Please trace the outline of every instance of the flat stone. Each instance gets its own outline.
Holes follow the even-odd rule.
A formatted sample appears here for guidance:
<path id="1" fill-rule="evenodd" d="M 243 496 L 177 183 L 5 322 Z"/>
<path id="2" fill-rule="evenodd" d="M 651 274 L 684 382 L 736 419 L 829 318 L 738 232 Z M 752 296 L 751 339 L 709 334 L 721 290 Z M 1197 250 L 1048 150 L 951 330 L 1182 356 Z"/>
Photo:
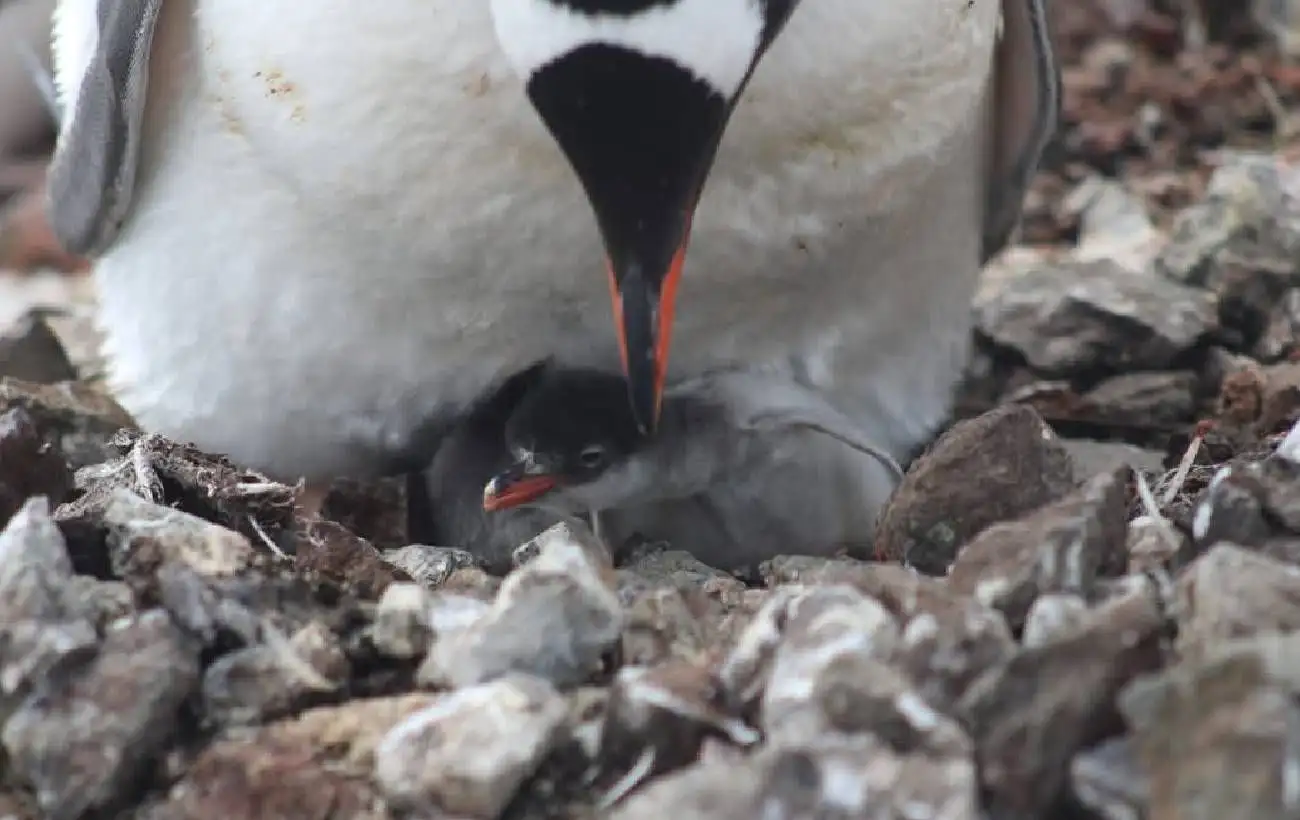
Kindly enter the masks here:
<path id="1" fill-rule="evenodd" d="M 1002 612 L 1015 632 L 1022 627 L 1030 607 L 1039 595 L 1051 592 L 1075 593 L 1087 597 L 1104 571 L 1121 572 L 1126 562 L 1127 484 L 1130 473 L 1127 467 L 1095 477 L 1072 495 L 1021 520 L 992 526 L 960 551 L 947 579 L 950 588 L 958 594 L 968 595 Z"/>
<path id="2" fill-rule="evenodd" d="M 1024 407 L 1006 406 L 951 427 L 911 468 L 883 512 L 875 549 L 880 559 L 901 561 L 930 574 L 943 574 L 961 547 L 990 525 L 1019 517 L 1067 495 L 1075 486 L 1073 463 L 1063 445 L 1034 410 Z"/>
<path id="3" fill-rule="evenodd" d="M 567 703 L 546 681 L 526 675 L 511 674 L 446 695 L 436 703 L 406 718 L 389 731 L 375 751 L 375 779 L 392 807 L 420 814 L 460 817 L 497 818 L 527 778 L 533 774 L 559 741 L 568 712 Z"/>
<path id="4" fill-rule="evenodd" d="M 443 587 L 457 571 L 476 568 L 477 560 L 472 553 L 460 549 L 411 544 L 399 548 L 384 550 L 381 555 L 385 561 L 417 582 L 431 588 Z"/>
<path id="5" fill-rule="evenodd" d="M 1055 378 L 1100 371 L 1164 370 L 1218 327 L 1218 306 L 1213 294 L 1154 275 L 1135 273 L 1108 259 L 1090 262 L 1066 262 L 1043 267 L 1006 281 L 1001 288 L 977 300 L 975 311 L 978 330 L 999 345 L 1016 350 L 1040 374 Z"/>
<path id="6" fill-rule="evenodd" d="M 56 820 L 73 820 L 93 809 L 110 809 L 129 797 L 138 777 L 150 769 L 175 735 L 179 710 L 197 685 L 199 673 L 198 646 L 172 624 L 164 611 L 152 610 L 118 624 L 108 632 L 98 654 L 76 668 L 49 679 L 10 717 L 3 730 L 3 742 L 13 771 L 33 786 L 46 816 Z"/>

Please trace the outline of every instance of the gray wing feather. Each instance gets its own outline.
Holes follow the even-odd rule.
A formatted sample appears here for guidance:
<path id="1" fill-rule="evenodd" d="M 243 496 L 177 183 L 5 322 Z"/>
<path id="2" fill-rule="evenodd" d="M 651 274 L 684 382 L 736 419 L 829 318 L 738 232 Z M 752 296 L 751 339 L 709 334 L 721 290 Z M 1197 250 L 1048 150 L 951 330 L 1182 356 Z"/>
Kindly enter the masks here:
<path id="1" fill-rule="evenodd" d="M 148 81 L 148 69 L 156 25 L 163 0 L 100 0 L 98 7 L 98 42 L 80 86 L 74 109 L 69 112 L 48 175 L 50 220 L 54 233 L 68 251 L 91 257 L 112 243 L 129 212 L 137 174 Z"/>
<path id="2" fill-rule="evenodd" d="M 983 261 L 987 261 L 1007 244 L 1020 219 L 1025 193 L 1042 157 L 1045 148 L 1055 132 L 1060 110 L 1060 70 L 1049 32 L 1048 5 L 1052 0 L 1003 0 L 1003 35 L 996 49 L 994 68 L 991 157 L 983 237 Z"/>

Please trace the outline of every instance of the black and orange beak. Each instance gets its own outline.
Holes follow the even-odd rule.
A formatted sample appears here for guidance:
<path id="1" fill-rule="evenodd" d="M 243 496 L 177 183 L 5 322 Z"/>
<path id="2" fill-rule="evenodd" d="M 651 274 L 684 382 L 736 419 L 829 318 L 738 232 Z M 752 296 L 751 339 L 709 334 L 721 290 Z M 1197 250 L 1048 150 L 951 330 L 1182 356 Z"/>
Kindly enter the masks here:
<path id="1" fill-rule="evenodd" d="M 555 489 L 559 483 L 556 477 L 532 467 L 521 464 L 516 464 L 492 478 L 485 486 L 483 497 L 483 509 L 488 512 L 510 509 L 534 502 Z"/>
<path id="2" fill-rule="evenodd" d="M 677 287 L 680 281 L 687 248 L 687 237 L 683 236 L 665 271 L 658 275 L 646 275 L 636 262 L 628 263 L 620 274 L 611 262 L 608 269 L 614 319 L 623 369 L 628 383 L 630 403 L 637 423 L 643 434 L 653 433 L 657 425 L 667 371 Z"/>

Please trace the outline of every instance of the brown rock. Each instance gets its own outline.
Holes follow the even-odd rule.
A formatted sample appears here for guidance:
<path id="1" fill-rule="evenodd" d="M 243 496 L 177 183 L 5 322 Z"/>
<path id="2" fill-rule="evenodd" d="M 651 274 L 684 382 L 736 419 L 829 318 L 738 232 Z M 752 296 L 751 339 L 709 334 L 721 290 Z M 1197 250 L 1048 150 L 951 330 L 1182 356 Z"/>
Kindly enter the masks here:
<path id="1" fill-rule="evenodd" d="M 391 583 L 411 580 L 409 575 L 386 561 L 370 543 L 333 522 L 317 519 L 308 524 L 297 543 L 295 561 L 300 571 L 315 573 L 341 584 L 345 584 L 364 598 L 377 599 Z"/>
<path id="2" fill-rule="evenodd" d="M 1026 407 L 1007 406 L 953 426 L 915 463 L 883 512 L 875 549 L 882 560 L 900 560 L 930 574 L 943 574 L 962 545 L 993 523 L 1016 518 L 1066 495 L 1074 486 L 1074 470 L 1068 453 L 1035 411 Z"/>
<path id="3" fill-rule="evenodd" d="M 498 818 L 524 781 L 532 775 L 561 739 L 563 725 L 568 715 L 567 703 L 546 681 L 526 675 L 511 674 L 446 695 L 433 705 L 410 716 L 389 731 L 375 753 L 375 779 L 393 807 L 426 816 L 447 815 L 455 817 Z"/>
<path id="4" fill-rule="evenodd" d="M 1160 663 L 1159 636 L 1166 622 L 1153 590 L 1140 587 L 1131 594 L 1105 604 L 1077 629 L 1037 647 L 1025 647 L 970 687 L 958 709 L 974 740 L 988 810 L 995 816 L 1040 817 L 1055 804 L 1066 782 L 1070 761 L 1080 749 L 1107 736 L 1118 719 L 1114 712 L 1114 699 L 1121 688 L 1139 674 L 1155 669 Z"/>
<path id="5" fill-rule="evenodd" d="M 412 540 L 408 531 L 409 516 L 406 479 L 401 476 L 365 482 L 349 479 L 336 479 L 332 484 L 321 508 L 321 517 L 335 522 L 368 541 L 382 551 L 400 548 L 411 544 Z"/>
<path id="6" fill-rule="evenodd" d="M 217 741 L 204 750 L 159 811 L 159 817 L 177 820 L 224 820 L 243 817 L 252 820 L 279 820 L 284 817 L 306 820 L 389 820 L 390 816 L 371 783 L 375 749 L 395 724 L 437 702 L 434 696 L 417 694 L 391 698 L 356 700 L 341 706 L 312 709 L 292 720 L 277 723 L 234 739 Z"/>
<path id="7" fill-rule="evenodd" d="M 45 496 L 52 505 L 59 505 L 73 489 L 73 475 L 61 453 L 44 439 L 30 414 L 19 406 L 0 414 L 0 527 L 4 526 L 31 496 Z"/>
<path id="8" fill-rule="evenodd" d="M 1131 472 L 1126 466 L 1114 472 L 1097 476 L 1068 498 L 1044 508 L 1023 520 L 991 526 L 960 552 L 947 578 L 950 588 L 958 594 L 970 596 L 1003 612 L 1013 630 L 1019 631 L 1035 598 L 1046 592 L 1076 593 L 1087 597 L 1101 572 L 1122 569 L 1126 562 L 1127 482 Z"/>
<path id="9" fill-rule="evenodd" d="M 77 379 L 77 373 L 57 336 L 41 314 L 33 311 L 20 318 L 16 324 L 0 335 L 0 377 L 7 377 L 35 383 L 47 384 Z"/>
<path id="10" fill-rule="evenodd" d="M 1178 580 L 1179 630 L 1176 646 L 1181 656 L 1192 658 L 1201 656 L 1225 640 L 1267 632 L 1300 630 L 1300 569 L 1222 542 L 1192 563 Z"/>
<path id="11" fill-rule="evenodd" d="M 109 631 L 96 657 L 52 677 L 10 717 L 3 730 L 3 743 L 14 771 L 35 788 L 41 806 L 50 818 L 76 818 L 93 809 L 111 808 L 129 796 L 137 777 L 148 771 L 177 731 L 179 709 L 197 685 L 199 670 L 198 647 L 176 628 L 162 610 L 151 610 Z"/>

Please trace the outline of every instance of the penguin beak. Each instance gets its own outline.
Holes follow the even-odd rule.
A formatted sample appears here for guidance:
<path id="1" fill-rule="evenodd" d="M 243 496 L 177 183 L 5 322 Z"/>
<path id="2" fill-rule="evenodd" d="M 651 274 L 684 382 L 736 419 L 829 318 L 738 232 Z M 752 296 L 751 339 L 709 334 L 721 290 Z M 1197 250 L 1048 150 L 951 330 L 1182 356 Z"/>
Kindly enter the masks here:
<path id="1" fill-rule="evenodd" d="M 483 509 L 488 512 L 493 512 L 518 507 L 532 502 L 546 495 L 558 486 L 558 479 L 537 466 L 518 463 L 493 477 L 485 486 L 483 497 Z"/>
<path id="2" fill-rule="evenodd" d="M 652 434 L 658 422 L 667 369 L 677 289 L 686 257 L 689 231 L 685 231 L 665 269 L 657 275 L 647 275 L 643 261 L 633 258 L 618 266 L 611 261 L 608 266 L 614 321 L 633 414 L 642 434 Z"/>

